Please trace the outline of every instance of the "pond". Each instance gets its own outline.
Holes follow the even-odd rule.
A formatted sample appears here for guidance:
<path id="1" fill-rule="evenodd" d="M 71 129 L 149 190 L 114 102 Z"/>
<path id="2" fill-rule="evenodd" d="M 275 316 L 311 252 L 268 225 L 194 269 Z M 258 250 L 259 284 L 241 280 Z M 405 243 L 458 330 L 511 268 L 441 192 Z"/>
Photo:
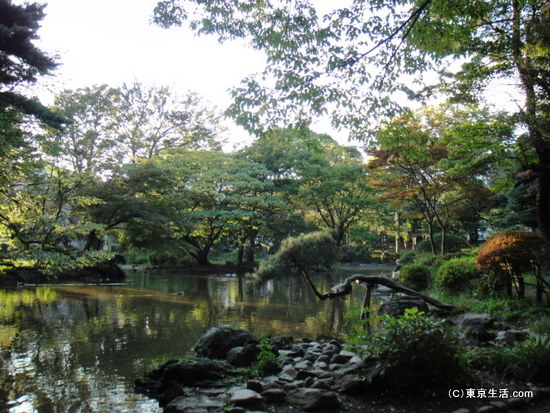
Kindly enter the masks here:
<path id="1" fill-rule="evenodd" d="M 257 335 L 291 335 L 297 338 L 327 336 L 336 336 L 346 330 L 346 314 L 360 307 L 362 300 L 362 288 L 356 288 L 352 296 L 344 299 L 319 301 L 299 278 L 271 281 L 260 290 L 250 291 L 244 278 L 233 275 L 201 275 L 130 272 L 124 284 L 98 285 L 42 285 L 0 290 L 0 412 L 160 412 L 156 401 L 134 393 L 133 381 L 162 361 L 187 354 L 200 337 L 210 327 L 222 324 L 229 324 L 250 330 Z M 338 272 L 316 279 L 322 288 L 339 283 L 349 274 Z M 383 272 L 380 266 L 360 271 L 372 275 Z"/>

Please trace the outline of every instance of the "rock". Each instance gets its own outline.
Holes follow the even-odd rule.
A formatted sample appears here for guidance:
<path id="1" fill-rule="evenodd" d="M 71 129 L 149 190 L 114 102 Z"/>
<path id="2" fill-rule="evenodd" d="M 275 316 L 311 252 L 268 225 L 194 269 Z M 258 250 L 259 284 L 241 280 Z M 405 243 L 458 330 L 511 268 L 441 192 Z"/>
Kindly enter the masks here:
<path id="1" fill-rule="evenodd" d="M 313 363 L 311 362 L 313 361 L 305 360 L 295 364 L 295 369 L 300 370 L 306 370 L 312 367 Z"/>
<path id="2" fill-rule="evenodd" d="M 495 341 L 499 343 L 505 344 L 509 345 L 519 341 L 524 341 L 529 335 L 528 330 L 521 330 L 511 329 L 513 330 L 499 331 L 497 332 Z"/>
<path id="3" fill-rule="evenodd" d="M 294 340 L 292 336 L 274 336 L 276 337 L 272 337 L 269 341 L 271 344 L 274 350 L 278 351 L 283 349 L 287 349 L 288 348 L 293 344 Z"/>
<path id="4" fill-rule="evenodd" d="M 317 388 L 328 390 L 333 390 L 332 381 L 331 379 L 314 379 L 314 383 L 310 386 L 308 387 Z"/>
<path id="5" fill-rule="evenodd" d="M 247 344 L 249 345 L 235 347 L 231 349 L 227 352 L 226 359 L 228 363 L 234 366 L 239 367 L 247 367 L 251 365 L 256 361 L 259 354 L 260 350 L 256 344 Z"/>
<path id="6" fill-rule="evenodd" d="M 260 393 L 263 391 L 263 386 L 261 382 L 257 380 L 248 380 L 247 383 L 247 389 L 249 389 L 257 392 Z"/>
<path id="7" fill-rule="evenodd" d="M 340 403 L 335 392 L 314 388 L 303 388 L 290 392 L 287 396 L 287 401 L 291 404 L 300 406 L 305 410 L 334 409 L 340 407 Z"/>
<path id="8" fill-rule="evenodd" d="M 241 329 L 235 329 L 228 325 L 223 325 L 218 327 L 214 327 L 208 330 L 205 334 L 199 341 L 194 349 L 195 353 L 198 357 L 206 357 L 212 359 L 225 359 L 228 351 L 234 347 L 245 346 L 248 344 L 256 344 L 259 342 L 256 336 L 248 331 Z"/>
<path id="9" fill-rule="evenodd" d="M 502 411 L 506 410 L 507 406 L 506 403 L 505 403 L 501 401 L 491 401 L 490 404 L 492 406 L 497 410 L 495 411 Z"/>
<path id="10" fill-rule="evenodd" d="M 284 367 L 279 375 L 279 379 L 290 382 L 296 379 L 298 372 L 293 366 L 289 365 L 288 365 Z"/>
<path id="11" fill-rule="evenodd" d="M 316 369 L 326 370 L 328 367 L 327 363 L 318 361 L 317 361 L 313 364 L 313 368 Z"/>
<path id="12" fill-rule="evenodd" d="M 280 389 L 270 389 L 261 393 L 261 396 L 268 402 L 280 402 L 284 401 L 286 397 L 286 393 L 284 390 Z"/>
<path id="13" fill-rule="evenodd" d="M 332 356 L 326 355 L 328 354 L 323 353 L 323 355 L 317 358 L 316 362 L 322 362 L 328 364 L 329 364 Z"/>
<path id="14" fill-rule="evenodd" d="M 174 381 L 181 385 L 198 385 L 202 384 L 206 381 L 214 381 L 221 380 L 228 372 L 224 366 L 218 363 L 208 360 L 197 360 L 195 361 L 171 363 L 165 367 L 162 377 L 164 382 Z"/>
<path id="15" fill-rule="evenodd" d="M 466 339 L 477 342 L 484 342 L 492 340 L 495 336 L 494 332 L 492 331 L 494 319 L 487 314 L 463 314 L 458 321 L 457 327 Z"/>
<path id="16" fill-rule="evenodd" d="M 241 407 L 232 407 L 228 409 L 224 409 L 224 412 L 229 413 L 245 413 L 247 410 Z"/>
<path id="17" fill-rule="evenodd" d="M 164 413 L 208 413 L 208 409 L 215 409 L 218 411 L 223 411 L 224 404 L 220 402 L 216 402 L 208 400 L 202 400 L 199 398 L 194 397 L 190 397 L 178 396 L 167 405 L 163 412 Z"/>
<path id="18" fill-rule="evenodd" d="M 299 348 L 296 348 L 287 354 L 287 356 L 293 358 L 298 357 L 302 357 L 305 355 L 305 351 L 303 348 L 297 347 Z"/>
<path id="19" fill-rule="evenodd" d="M 232 390 L 229 402 L 234 405 L 248 409 L 260 410 L 264 410 L 264 405 L 262 396 L 256 392 L 252 390 L 241 388 L 241 389 Z"/>
<path id="20" fill-rule="evenodd" d="M 340 378 L 337 384 L 340 391 L 345 394 L 358 395 L 364 395 L 369 388 L 369 382 L 364 378 L 354 375 L 348 375 Z"/>
<path id="21" fill-rule="evenodd" d="M 170 381 L 165 385 L 165 389 L 163 393 L 159 395 L 158 400 L 161 407 L 169 404 L 173 400 L 177 397 L 182 395 L 182 389 L 181 385 L 174 381 Z"/>
<path id="22" fill-rule="evenodd" d="M 343 354 L 335 354 L 330 360 L 330 364 L 345 364 L 354 356 L 351 356 Z"/>
<path id="23" fill-rule="evenodd" d="M 405 298 L 401 298 L 397 300 L 393 301 L 389 301 L 381 305 L 378 311 L 379 315 L 387 314 L 393 317 L 395 317 L 403 315 L 407 309 L 416 308 L 420 311 L 427 313 L 429 310 L 429 308 L 425 301 L 418 298 L 409 297 Z"/>
<path id="24" fill-rule="evenodd" d="M 315 378 L 319 375 L 315 372 L 307 370 L 300 370 L 297 375 L 297 379 L 301 380 L 305 380 L 310 377 L 311 377 Z"/>
<path id="25" fill-rule="evenodd" d="M 259 370 L 262 375 L 269 375 L 278 374 L 282 369 L 278 363 L 274 360 L 264 360 L 259 367 Z"/>
<path id="26" fill-rule="evenodd" d="M 323 344 L 322 351 L 323 355 L 325 355 L 330 358 L 331 357 L 336 354 L 340 352 L 340 348 L 338 346 L 328 343 L 324 345 Z"/>

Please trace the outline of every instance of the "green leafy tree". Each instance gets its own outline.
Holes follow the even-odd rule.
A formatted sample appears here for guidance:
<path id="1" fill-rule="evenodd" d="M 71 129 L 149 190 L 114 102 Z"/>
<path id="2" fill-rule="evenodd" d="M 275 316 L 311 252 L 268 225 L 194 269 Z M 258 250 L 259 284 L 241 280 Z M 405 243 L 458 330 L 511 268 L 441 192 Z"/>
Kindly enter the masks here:
<path id="1" fill-rule="evenodd" d="M 3 195 L 7 201 L 0 205 L 0 232 L 4 245 L 4 265 L 8 267 L 33 269 L 50 276 L 62 271 L 84 268 L 109 259 L 111 254 L 100 251 L 82 251 L 78 244 L 91 231 L 100 231 L 103 226 L 87 219 L 82 213 L 85 208 L 100 203 L 99 199 L 82 194 L 82 187 L 89 184 L 89 177 L 75 174 L 51 164 L 45 164 L 32 170 L 27 170 L 25 176 L 15 185 L 4 191 Z"/>
<path id="2" fill-rule="evenodd" d="M 253 244 L 258 231 L 264 225 L 272 210 L 278 208 L 280 204 L 270 191 L 271 183 L 260 178 L 269 174 L 262 165 L 241 159 L 232 154 L 209 151 L 189 151 L 178 149 L 166 150 L 150 160 L 139 163 L 131 171 L 134 180 L 137 172 L 142 178 L 142 193 L 145 198 L 144 212 L 151 211 L 151 215 L 145 213 L 143 217 L 134 221 L 129 228 L 130 233 L 138 234 L 147 229 L 161 233 L 166 242 L 157 244 L 171 245 L 180 244 L 176 248 L 183 249 L 194 258 L 198 265 L 209 265 L 208 257 L 213 246 L 224 238 L 230 238 L 241 248 L 248 242 Z"/>
<path id="3" fill-rule="evenodd" d="M 29 3 L 22 5 L 14 5 L 11 0 L 1 0 L 0 5 L 0 111 L 4 112 L 13 109 L 20 113 L 36 116 L 40 120 L 56 125 L 62 123 L 63 119 L 43 106 L 38 100 L 29 98 L 20 92 L 20 85 L 28 85 L 34 83 L 39 76 L 50 74 L 57 65 L 54 59 L 36 47 L 33 43 L 38 37 L 39 22 L 44 18 L 44 6 L 36 3 Z"/>
<path id="4" fill-rule="evenodd" d="M 172 95 L 167 87 L 147 88 L 137 83 L 114 88 L 103 85 L 74 90 L 67 90 L 56 96 L 53 108 L 71 121 L 63 130 L 49 129 L 39 140 L 43 151 L 53 159 L 60 163 L 68 163 L 75 172 L 91 172 L 98 176 L 107 174 L 120 173 L 120 166 L 126 163 L 150 158 L 158 154 L 161 150 L 171 148 L 185 148 L 190 149 L 207 148 L 220 149 L 220 136 L 223 130 L 219 125 L 220 119 L 214 110 L 203 105 L 198 95 L 190 92 L 184 99 L 179 99 Z"/>
<path id="5" fill-rule="evenodd" d="M 538 226 L 546 238 L 550 238 L 550 140 L 549 136 L 550 70 L 550 39 L 547 28 L 550 21 L 550 10 L 546 1 L 490 0 L 472 2 L 466 1 L 425 0 L 357 1 L 342 7 L 336 6 L 322 18 L 310 0 L 245 2 L 182 0 L 163 0 L 156 4 L 154 21 L 165 28 L 187 22 L 197 33 L 217 36 L 220 42 L 244 37 L 253 48 L 264 51 L 267 57 L 266 69 L 259 75 L 246 78 L 233 92 L 235 100 L 229 112 L 252 131 L 259 132 L 266 126 L 286 122 L 307 122 L 313 116 L 330 112 L 334 124 L 349 127 L 356 136 L 363 137 L 376 117 L 391 115 L 399 108 L 393 99 L 399 91 L 412 98 L 423 98 L 439 91 L 452 92 L 454 98 L 471 101 L 481 99 L 480 92 L 493 85 L 494 79 L 517 85 L 525 103 L 516 115 L 518 120 L 527 129 L 526 140 L 537 157 L 532 169 L 537 179 L 537 194 L 536 199 Z M 425 75 L 429 70 L 442 72 L 445 80 L 439 85 L 426 85 Z M 461 62 L 461 68 L 455 71 L 448 70 L 453 62 Z M 414 91 L 410 85 L 419 82 L 421 86 Z"/>
<path id="6" fill-rule="evenodd" d="M 433 252 L 445 253 L 446 234 L 453 227 L 461 226 L 465 220 L 476 224 L 473 229 L 477 232 L 480 219 L 480 211 L 472 206 L 471 198 L 479 202 L 478 209 L 491 207 L 490 190 L 486 184 L 490 180 L 493 168 L 511 159 L 507 143 L 511 138 L 511 126 L 488 112 L 474 107 L 464 108 L 443 106 L 436 110 L 430 109 L 417 113 L 410 113 L 394 119 L 376 133 L 376 149 L 371 152 L 374 156 L 369 165 L 377 176 L 376 185 L 385 190 L 384 197 L 392 199 L 395 207 L 419 214 L 426 225 Z M 436 247 L 434 238 L 436 228 L 441 232 L 441 245 Z"/>
<path id="7" fill-rule="evenodd" d="M 221 134 L 224 130 L 220 125 L 220 117 L 215 110 L 204 105 L 201 98 L 195 93 L 190 92 L 180 99 L 172 94 L 168 87 L 145 87 L 137 82 L 130 85 L 124 84 L 119 91 L 115 118 L 118 138 L 129 155 L 132 162 L 141 159 L 149 159 L 157 154 L 162 150 L 170 148 L 206 149 L 221 150 Z"/>

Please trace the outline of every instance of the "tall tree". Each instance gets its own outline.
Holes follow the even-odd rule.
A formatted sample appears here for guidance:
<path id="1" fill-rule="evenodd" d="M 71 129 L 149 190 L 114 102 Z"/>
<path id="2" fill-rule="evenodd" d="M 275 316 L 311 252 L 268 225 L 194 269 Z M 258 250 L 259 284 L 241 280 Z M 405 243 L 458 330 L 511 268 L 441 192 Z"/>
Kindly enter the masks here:
<path id="1" fill-rule="evenodd" d="M 197 94 L 190 93 L 183 99 L 176 98 L 166 87 L 146 87 L 138 83 L 117 88 L 101 85 L 75 90 L 67 90 L 56 96 L 53 109 L 72 121 L 61 130 L 50 129 L 39 140 L 43 151 L 57 161 L 68 163 L 75 172 L 89 171 L 97 175 L 113 174 L 120 171 L 120 166 L 129 162 L 136 162 L 142 159 L 150 159 L 164 149 L 173 148 L 197 149 L 201 148 L 220 149 L 221 136 L 220 118 L 213 109 L 205 106 Z"/>
<path id="2" fill-rule="evenodd" d="M 512 140 L 512 127 L 507 120 L 475 107 L 463 107 L 455 105 L 429 109 L 395 118 L 377 133 L 376 140 L 377 148 L 371 151 L 374 158 L 368 163 L 377 176 L 376 182 L 378 187 L 385 189 L 384 196 L 400 203 L 402 208 L 409 209 L 421 215 L 428 230 L 433 252 L 445 252 L 445 237 L 450 228 L 457 225 L 458 220 L 479 222 L 479 217 L 464 215 L 478 213 L 472 200 L 490 206 L 489 199 L 491 195 L 491 168 L 514 161 L 509 145 Z M 434 233 L 437 228 L 441 233 L 441 246 L 435 246 Z"/>
<path id="3" fill-rule="evenodd" d="M 189 92 L 182 98 L 174 96 L 167 87 L 146 87 L 138 83 L 129 84 L 124 84 L 120 89 L 119 98 L 117 102 L 116 122 L 119 139 L 123 144 L 132 162 L 141 159 L 150 159 L 164 149 L 173 148 L 202 149 L 221 149 L 221 134 L 224 130 L 221 126 L 220 117 L 213 108 L 206 106 L 196 93 Z"/>
<path id="4" fill-rule="evenodd" d="M 181 25 L 186 19 L 197 33 L 215 35 L 222 41 L 245 37 L 253 47 L 267 53 L 267 66 L 262 76 L 246 78 L 234 91 L 235 101 L 230 110 L 237 120 L 258 133 L 266 123 L 276 124 L 283 119 L 306 121 L 313 115 L 331 112 L 334 123 L 350 127 L 356 136 L 365 136 L 375 116 L 391 114 L 398 106 L 391 99 L 399 90 L 415 97 L 422 95 L 409 87 L 416 81 L 423 84 L 427 70 L 440 70 L 448 74 L 452 82 L 444 89 L 459 92 L 460 98 L 480 99 L 480 91 L 492 86 L 495 79 L 505 79 L 507 83 L 516 83 L 525 101 L 517 119 L 527 128 L 529 144 L 536 154 L 537 160 L 532 169 L 537 178 L 537 210 L 539 230 L 550 239 L 550 139 L 549 135 L 550 71 L 550 39 L 547 28 L 550 21 L 550 7 L 545 0 L 522 1 L 518 0 L 449 1 L 443 0 L 355 0 L 350 6 L 336 7 L 322 18 L 309 0 L 245 2 L 182 0 L 159 1 L 155 10 L 155 21 L 162 26 Z M 449 73 L 448 68 L 455 61 L 462 63 L 462 69 Z M 424 92 L 442 91 L 440 87 L 427 87 Z"/>
<path id="5" fill-rule="evenodd" d="M 38 38 L 37 32 L 40 26 L 40 22 L 44 16 L 43 10 L 45 6 L 34 3 L 29 3 L 22 5 L 14 5 L 11 0 L 0 0 L 0 111 L 4 111 L 10 108 L 14 108 L 21 113 L 33 115 L 44 121 L 48 122 L 54 125 L 58 125 L 64 120 L 43 106 L 38 100 L 29 98 L 19 91 L 19 86 L 34 83 L 40 75 L 50 74 L 56 66 L 56 62 L 44 52 L 37 48 L 32 42 Z"/>

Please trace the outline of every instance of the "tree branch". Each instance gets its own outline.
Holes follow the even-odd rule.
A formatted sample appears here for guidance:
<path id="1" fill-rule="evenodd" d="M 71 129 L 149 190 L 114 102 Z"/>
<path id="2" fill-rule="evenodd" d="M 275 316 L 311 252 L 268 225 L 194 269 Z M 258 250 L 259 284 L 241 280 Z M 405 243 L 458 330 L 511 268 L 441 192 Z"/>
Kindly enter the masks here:
<path id="1" fill-rule="evenodd" d="M 444 303 L 424 294 L 418 292 L 402 285 L 385 276 L 368 276 L 360 274 L 355 274 L 347 278 L 343 283 L 333 286 L 328 293 L 322 294 L 316 288 L 307 272 L 302 266 L 298 266 L 300 271 L 314 292 L 317 297 L 321 300 L 339 298 L 351 294 L 352 290 L 352 286 L 354 282 L 359 283 L 364 283 L 370 285 L 383 285 L 396 291 L 419 297 L 428 303 L 438 308 L 450 311 L 454 311 L 455 307 L 449 304 Z"/>

